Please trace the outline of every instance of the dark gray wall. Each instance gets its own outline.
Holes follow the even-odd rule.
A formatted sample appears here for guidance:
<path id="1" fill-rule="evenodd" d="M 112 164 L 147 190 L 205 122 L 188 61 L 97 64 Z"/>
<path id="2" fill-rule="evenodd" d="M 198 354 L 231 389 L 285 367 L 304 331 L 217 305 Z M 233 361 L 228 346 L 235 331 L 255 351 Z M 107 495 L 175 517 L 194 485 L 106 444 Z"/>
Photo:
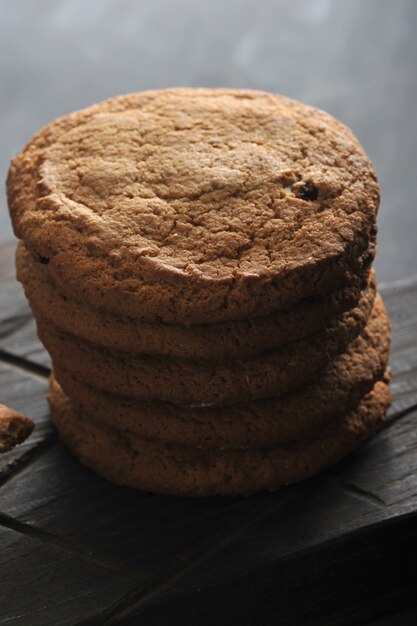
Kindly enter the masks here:
<path id="1" fill-rule="evenodd" d="M 377 267 L 380 280 L 386 281 L 417 273 L 416 139 L 417 135 L 417 39 L 417 1 L 411 0 L 175 0 L 0 0 L 0 118 L 1 130 L 0 177 L 5 178 L 9 160 L 40 127 L 55 117 L 119 93 L 173 85 L 251 87 L 279 92 L 325 109 L 350 126 L 359 137 L 374 162 L 382 188 L 379 249 Z M 12 237 L 3 193 L 0 205 L 0 241 Z"/>

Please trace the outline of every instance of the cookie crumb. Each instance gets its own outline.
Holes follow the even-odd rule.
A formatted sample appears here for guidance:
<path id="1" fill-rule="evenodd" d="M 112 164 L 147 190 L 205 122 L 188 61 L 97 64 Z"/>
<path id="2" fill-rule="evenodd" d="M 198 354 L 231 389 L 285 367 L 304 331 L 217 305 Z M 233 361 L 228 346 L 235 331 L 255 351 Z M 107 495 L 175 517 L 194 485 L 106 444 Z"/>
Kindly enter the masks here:
<path id="1" fill-rule="evenodd" d="M 34 424 L 32 420 L 2 404 L 0 404 L 0 454 L 8 451 L 18 444 L 22 443 L 32 432 L 34 428 Z"/>
<path id="2" fill-rule="evenodd" d="M 306 183 L 294 190 L 296 196 L 301 199 L 308 201 L 315 201 L 318 197 L 318 190 L 314 184 L 311 181 Z"/>

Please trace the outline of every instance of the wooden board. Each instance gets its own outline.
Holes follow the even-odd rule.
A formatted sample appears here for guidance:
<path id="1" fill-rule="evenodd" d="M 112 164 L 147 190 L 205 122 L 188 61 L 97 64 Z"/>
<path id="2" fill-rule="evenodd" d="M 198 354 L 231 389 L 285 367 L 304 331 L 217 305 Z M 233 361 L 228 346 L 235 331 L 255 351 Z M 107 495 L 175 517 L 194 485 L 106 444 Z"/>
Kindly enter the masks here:
<path id="1" fill-rule="evenodd" d="M 394 326 L 392 359 L 394 403 L 384 426 L 372 442 L 316 478 L 278 492 L 244 499 L 222 498 L 199 500 L 158 496 L 114 486 L 86 469 L 60 444 L 49 421 L 45 397 L 49 360 L 36 338 L 33 321 L 14 274 L 12 245 L 0 249 L 0 400 L 34 417 L 38 428 L 25 444 L 0 458 L 0 584 L 0 624 L 14 625 L 112 623 L 151 625 L 189 624 L 292 625 L 354 624 L 414 602 L 415 580 L 413 572 L 416 554 L 412 541 L 417 529 L 417 348 L 417 282 L 409 281 L 382 289 Z"/>

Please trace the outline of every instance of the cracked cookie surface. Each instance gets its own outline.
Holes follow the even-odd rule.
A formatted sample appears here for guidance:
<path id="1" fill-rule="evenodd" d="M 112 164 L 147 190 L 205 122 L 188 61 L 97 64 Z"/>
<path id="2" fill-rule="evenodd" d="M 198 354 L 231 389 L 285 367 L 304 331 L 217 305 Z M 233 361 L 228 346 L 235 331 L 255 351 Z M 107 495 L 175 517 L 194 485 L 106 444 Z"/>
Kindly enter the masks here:
<path id="1" fill-rule="evenodd" d="M 355 280 L 372 259 L 379 194 L 375 173 L 365 153 L 351 132 L 328 114 L 285 98 L 260 92 L 232 90 L 169 89 L 114 98 L 61 119 L 41 130 L 12 162 L 8 179 L 9 207 L 17 236 L 23 239 L 35 259 L 46 264 L 56 283 L 65 291 L 121 315 L 171 323 L 191 323 L 221 321 L 261 315 L 292 306 L 301 298 L 322 294 Z"/>

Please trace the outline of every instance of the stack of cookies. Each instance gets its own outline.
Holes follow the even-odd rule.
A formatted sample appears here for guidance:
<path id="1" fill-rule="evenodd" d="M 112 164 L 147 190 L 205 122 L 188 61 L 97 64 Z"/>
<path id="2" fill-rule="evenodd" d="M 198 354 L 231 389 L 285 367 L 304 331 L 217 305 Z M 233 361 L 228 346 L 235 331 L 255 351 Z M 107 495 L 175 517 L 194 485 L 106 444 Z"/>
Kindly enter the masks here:
<path id="1" fill-rule="evenodd" d="M 390 401 L 388 380 L 389 324 L 371 266 L 374 255 L 379 192 L 375 173 L 360 144 L 346 127 L 325 113 L 283 97 L 254 91 L 187 89 L 171 89 L 117 97 L 58 120 L 40 131 L 13 161 L 8 178 L 9 206 L 16 235 L 21 239 L 17 252 L 17 271 L 36 318 L 39 336 L 53 359 L 50 395 L 51 414 L 62 439 L 84 463 L 112 481 L 146 490 L 187 495 L 248 494 L 305 479 L 354 450 L 376 431 Z"/>

